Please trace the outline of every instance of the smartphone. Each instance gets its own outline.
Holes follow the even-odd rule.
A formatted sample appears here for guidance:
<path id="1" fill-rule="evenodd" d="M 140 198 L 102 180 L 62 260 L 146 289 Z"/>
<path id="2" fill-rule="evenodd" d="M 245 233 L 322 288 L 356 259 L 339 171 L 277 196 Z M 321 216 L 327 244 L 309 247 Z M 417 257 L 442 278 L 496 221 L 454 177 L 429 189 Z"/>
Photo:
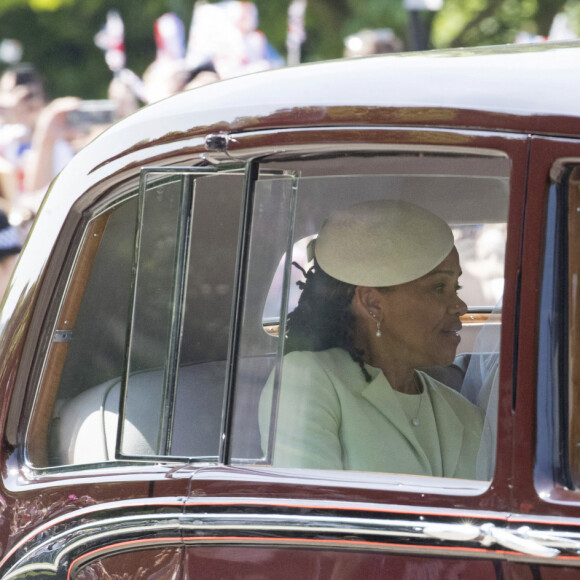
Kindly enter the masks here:
<path id="1" fill-rule="evenodd" d="M 85 100 L 80 103 L 78 108 L 67 113 L 67 122 L 69 126 L 81 129 L 86 129 L 96 125 L 108 125 L 113 123 L 116 119 L 116 105 L 114 101 L 110 100 Z"/>

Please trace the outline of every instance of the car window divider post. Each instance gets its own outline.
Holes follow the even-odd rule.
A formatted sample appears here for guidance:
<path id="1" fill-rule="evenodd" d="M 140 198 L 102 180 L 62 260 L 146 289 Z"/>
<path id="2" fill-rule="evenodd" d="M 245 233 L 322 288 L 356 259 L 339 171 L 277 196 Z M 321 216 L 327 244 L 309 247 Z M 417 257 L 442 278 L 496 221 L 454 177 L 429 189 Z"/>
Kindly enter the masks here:
<path id="1" fill-rule="evenodd" d="M 240 224 L 238 230 L 238 253 L 234 276 L 233 301 L 230 322 L 230 340 L 228 349 L 225 379 L 224 397 L 222 408 L 221 428 L 218 455 L 218 463 L 223 464 L 229 464 L 231 460 L 231 442 L 234 407 L 234 384 L 237 372 L 237 365 L 242 323 L 241 319 L 243 312 L 245 292 L 245 274 L 247 267 L 249 252 L 249 243 L 253 210 L 254 185 L 258 177 L 259 167 L 257 162 L 251 162 L 244 165 L 235 165 L 231 168 L 244 169 L 244 188 L 240 213 Z"/>
<path id="2" fill-rule="evenodd" d="M 195 199 L 195 190 L 196 180 L 190 175 L 184 174 L 181 192 L 181 206 L 179 228 L 177 236 L 178 243 L 175 270 L 177 274 L 173 291 L 171 327 L 166 358 L 167 362 L 164 375 L 164 387 L 162 393 L 162 410 L 157 449 L 158 453 L 167 456 L 171 455 L 172 433 L 174 418 L 177 383 L 181 350 L 181 342 L 180 337 L 182 332 L 184 316 L 183 307 L 188 276 L 191 231 Z"/>

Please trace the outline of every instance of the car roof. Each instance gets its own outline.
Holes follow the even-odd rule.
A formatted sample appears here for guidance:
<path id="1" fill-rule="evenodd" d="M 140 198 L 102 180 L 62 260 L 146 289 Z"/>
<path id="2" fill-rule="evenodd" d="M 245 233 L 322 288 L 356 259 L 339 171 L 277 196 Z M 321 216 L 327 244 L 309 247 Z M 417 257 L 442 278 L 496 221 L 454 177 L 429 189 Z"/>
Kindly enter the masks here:
<path id="1" fill-rule="evenodd" d="M 278 69 L 231 79 L 182 93 L 143 109 L 132 117 L 133 124 L 142 124 L 141 146 L 172 136 L 177 138 L 219 131 L 233 132 L 298 127 L 370 125 L 410 125 L 475 128 L 566 136 L 580 135 L 580 105 L 577 97 L 580 89 L 580 42 L 548 43 L 413 53 L 403 53 L 353 59 L 345 59 Z"/>
<path id="2" fill-rule="evenodd" d="M 277 69 L 230 79 L 183 92 L 143 108 L 101 134 L 88 156 L 95 169 L 138 151 L 219 132 L 235 133 L 303 127 L 410 126 L 477 129 L 562 136 L 580 136 L 580 42 L 548 43 L 405 53 L 330 61 Z"/>

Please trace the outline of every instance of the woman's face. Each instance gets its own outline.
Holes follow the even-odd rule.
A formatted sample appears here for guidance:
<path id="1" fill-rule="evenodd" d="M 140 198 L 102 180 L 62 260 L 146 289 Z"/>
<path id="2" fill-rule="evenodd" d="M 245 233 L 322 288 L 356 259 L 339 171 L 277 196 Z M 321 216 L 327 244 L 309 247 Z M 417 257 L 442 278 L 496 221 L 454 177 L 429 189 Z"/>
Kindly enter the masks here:
<path id="1" fill-rule="evenodd" d="M 413 368 L 440 365 L 450 365 L 453 361 L 460 341 L 459 332 L 461 328 L 460 316 L 466 313 L 468 306 L 456 295 L 460 287 L 458 282 L 461 272 L 457 250 L 455 248 L 436 268 L 426 275 L 414 281 L 380 291 L 382 316 L 381 328 L 382 338 L 391 355 Z"/>

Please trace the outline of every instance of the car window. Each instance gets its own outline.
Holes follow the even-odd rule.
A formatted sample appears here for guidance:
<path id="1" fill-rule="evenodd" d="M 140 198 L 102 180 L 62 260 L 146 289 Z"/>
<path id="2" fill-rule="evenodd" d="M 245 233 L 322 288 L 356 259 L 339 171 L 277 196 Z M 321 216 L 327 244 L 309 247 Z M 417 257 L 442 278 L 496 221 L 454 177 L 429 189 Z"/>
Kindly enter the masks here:
<path id="1" fill-rule="evenodd" d="M 231 335 L 235 273 L 238 253 L 241 204 L 244 190 L 244 173 L 211 175 L 212 171 L 204 171 L 194 179 L 189 171 L 145 170 L 140 193 L 91 219 L 86 228 L 59 312 L 28 436 L 27 453 L 29 461 L 36 466 L 50 466 L 97 463 L 131 457 L 175 456 L 217 461 L 221 439 L 228 352 Z"/>
<path id="2" fill-rule="evenodd" d="M 580 274 L 580 170 L 576 167 L 571 173 L 569 183 L 568 216 L 568 234 L 567 239 L 568 249 L 568 294 L 567 317 L 569 325 L 568 331 L 569 335 L 568 356 L 570 369 L 568 383 L 568 390 L 570 394 L 570 402 L 568 411 L 569 431 L 568 444 L 570 460 L 570 469 L 571 477 L 576 488 L 580 487 L 580 388 L 580 321 L 580 286 L 579 282 Z"/>
<path id="3" fill-rule="evenodd" d="M 122 459 L 167 458 L 277 466 L 276 443 L 285 421 L 301 438 L 310 437 L 298 411 L 282 403 L 282 380 L 287 365 L 286 323 L 300 293 L 299 282 L 310 265 L 312 247 L 322 225 L 332 212 L 371 200 L 403 200 L 436 214 L 452 228 L 453 240 L 459 251 L 462 270 L 460 295 L 467 303 L 458 355 L 453 365 L 420 370 L 453 392 L 446 404 L 464 406 L 482 430 L 487 420 L 489 438 L 470 441 L 470 450 L 482 467 L 473 478 L 488 479 L 493 468 L 495 413 L 494 379 L 499 359 L 499 346 L 478 340 L 484 329 L 497 337 L 501 324 L 501 297 L 509 186 L 509 160 L 501 154 L 480 155 L 406 154 L 358 155 L 319 159 L 263 162 L 251 187 L 244 169 L 219 171 L 164 168 L 144 170 L 139 193 L 93 218 L 88 224 L 65 291 L 28 436 L 28 458 L 34 465 L 49 466 L 96 463 Z M 318 462 L 317 467 L 393 472 L 386 465 L 328 465 Z M 299 461 L 284 463 L 288 467 L 311 467 Z M 316 385 L 315 372 L 302 383 Z M 449 475 L 439 466 L 435 474 Z M 482 353 L 492 355 L 482 364 Z M 398 471 L 414 473 L 412 466 Z"/>
<path id="4" fill-rule="evenodd" d="M 578 411 L 580 407 L 578 356 L 580 345 L 580 331 L 578 323 L 578 311 L 580 292 L 578 283 L 580 256 L 580 223 L 579 219 L 580 195 L 580 173 L 578 167 L 570 166 L 559 172 L 559 179 L 551 185 L 548 196 L 546 219 L 546 234 L 540 309 L 540 337 L 538 363 L 538 400 L 537 414 L 538 444 L 536 462 L 536 477 L 543 477 L 548 474 L 566 487 L 572 489 L 580 487 L 580 423 Z"/>
<path id="5" fill-rule="evenodd" d="M 494 347 L 493 364 L 484 370 L 481 354 L 491 343 L 478 340 L 481 330 L 499 337 L 509 190 L 509 161 L 504 156 L 403 155 L 373 155 L 263 164 L 261 168 L 288 171 L 286 180 L 264 176 L 256 182 L 241 338 L 238 353 L 231 458 L 232 463 L 255 463 L 285 467 L 344 469 L 359 471 L 398 472 L 489 479 L 493 469 L 495 441 L 490 437 L 471 441 L 472 470 L 461 472 L 441 465 L 442 448 L 424 450 L 430 443 L 419 443 L 412 429 L 403 428 L 421 456 L 421 468 L 413 461 L 399 463 L 401 469 L 390 468 L 388 440 L 400 435 L 387 434 L 380 440 L 385 418 L 377 416 L 377 407 L 361 411 L 360 400 L 368 395 L 354 394 L 350 386 L 337 386 L 329 376 L 340 376 L 344 371 L 334 367 L 336 357 L 348 366 L 349 357 L 335 347 L 312 356 L 306 345 L 300 352 L 287 353 L 287 316 L 294 310 L 302 289 L 296 286 L 312 264 L 311 242 L 332 213 L 369 200 L 403 200 L 436 214 L 451 226 L 462 269 L 459 295 L 469 307 L 462 317 L 462 340 L 452 367 L 423 370 L 453 391 L 451 405 L 472 399 L 465 407 L 483 426 L 486 419 L 495 427 L 495 396 L 491 397 L 499 361 L 499 341 Z M 344 415 L 360 413 L 349 425 Z M 439 456 L 436 468 L 430 464 L 434 456 Z M 285 375 L 296 377 L 285 386 Z M 467 373 L 470 362 L 478 368 Z M 480 467 L 475 471 L 478 454 Z"/>
<path id="6" fill-rule="evenodd" d="M 158 173 L 154 170 L 144 176 L 136 270 L 135 294 L 126 386 L 124 391 L 125 405 L 121 450 L 123 456 L 180 456 L 217 461 L 220 448 L 228 355 L 230 339 L 244 177 L 244 173 L 199 176 L 194 180 L 189 173 L 180 174 L 175 172 Z"/>
<path id="7" fill-rule="evenodd" d="M 91 432 L 91 428 L 99 424 L 98 408 L 100 403 L 95 388 L 122 376 L 131 292 L 131 267 L 133 259 L 138 201 L 135 190 L 133 195 L 92 219 L 87 225 L 74 262 L 74 269 L 67 283 L 52 337 L 40 385 L 38 399 L 28 435 L 27 454 L 32 464 L 44 466 L 70 463 L 92 437 L 92 444 L 86 448 L 90 457 L 92 449 L 99 447 L 95 460 L 104 460 L 104 439 L 98 435 L 103 430 Z M 79 432 L 88 434 L 86 440 L 75 437 Z"/>

